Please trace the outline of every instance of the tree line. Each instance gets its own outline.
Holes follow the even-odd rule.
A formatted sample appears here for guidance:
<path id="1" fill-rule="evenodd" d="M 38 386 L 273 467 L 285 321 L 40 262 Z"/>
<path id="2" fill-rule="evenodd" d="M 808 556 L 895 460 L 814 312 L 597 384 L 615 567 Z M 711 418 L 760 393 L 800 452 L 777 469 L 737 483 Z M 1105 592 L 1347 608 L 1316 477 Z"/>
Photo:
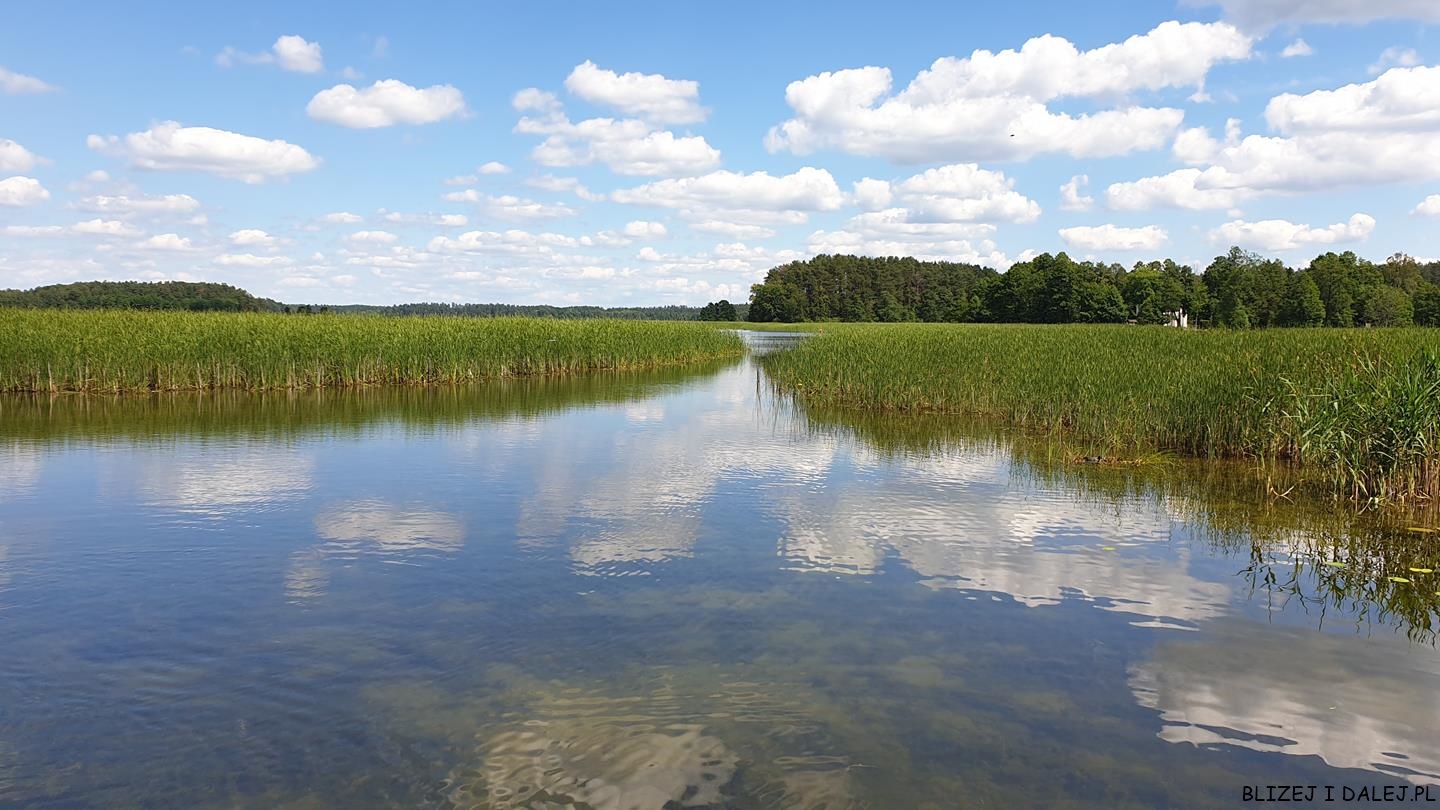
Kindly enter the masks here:
<path id="1" fill-rule="evenodd" d="M 128 309 L 250 312 L 279 311 L 283 305 L 271 300 L 257 297 L 238 287 L 222 283 L 173 281 L 159 282 L 132 282 L 94 281 L 42 286 L 27 290 L 0 290 L 0 307 L 87 309 Z"/>
<path id="2" fill-rule="evenodd" d="M 1375 264 L 1351 252 L 1322 254 L 1301 268 L 1236 248 L 1214 259 L 1201 273 L 1169 259 L 1124 265 L 1074 261 L 1066 253 L 1044 254 L 1014 265 L 1004 273 L 973 264 L 921 261 L 913 258 L 824 255 L 772 268 L 762 284 L 753 285 L 748 319 L 755 322 L 848 321 L 892 321 L 1164 324 L 1183 312 L 1191 325 L 1233 328 L 1297 326 L 1440 326 L 1440 262 L 1423 263 L 1401 253 Z"/>

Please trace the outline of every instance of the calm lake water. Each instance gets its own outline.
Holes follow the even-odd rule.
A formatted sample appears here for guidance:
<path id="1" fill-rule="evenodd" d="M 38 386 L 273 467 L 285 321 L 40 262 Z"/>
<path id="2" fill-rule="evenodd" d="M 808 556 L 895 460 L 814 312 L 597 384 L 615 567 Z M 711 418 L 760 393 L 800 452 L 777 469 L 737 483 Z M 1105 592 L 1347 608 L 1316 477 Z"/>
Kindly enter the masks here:
<path id="1" fill-rule="evenodd" d="M 22 807 L 589 807 L 593 808 L 1234 807 L 1250 785 L 1418 786 L 1440 800 L 1440 654 L 1435 645 L 1437 575 L 1407 570 L 1440 566 L 1440 536 L 1274 498 L 1244 469 L 1184 463 L 1140 471 L 1075 465 L 1044 449 L 946 421 L 809 413 L 773 394 L 753 359 L 702 368 L 449 389 L 0 401 L 0 805 Z"/>

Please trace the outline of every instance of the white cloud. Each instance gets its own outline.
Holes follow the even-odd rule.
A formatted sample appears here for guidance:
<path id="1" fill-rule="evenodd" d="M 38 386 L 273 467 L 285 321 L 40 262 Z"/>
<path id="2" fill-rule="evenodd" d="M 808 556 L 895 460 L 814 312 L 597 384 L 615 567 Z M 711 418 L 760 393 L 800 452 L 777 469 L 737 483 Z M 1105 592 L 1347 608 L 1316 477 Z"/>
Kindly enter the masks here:
<path id="1" fill-rule="evenodd" d="M 854 182 L 853 198 L 856 205 L 862 209 L 871 211 L 883 209 L 889 206 L 893 198 L 893 191 L 889 182 L 885 180 L 866 177 Z"/>
<path id="2" fill-rule="evenodd" d="M 305 109 L 311 118 L 353 128 L 375 128 L 403 124 L 427 124 L 466 114 L 466 106 L 462 93 L 451 85 L 436 85 L 421 90 L 397 80 L 380 80 L 362 90 L 348 84 L 341 84 L 315 94 Z"/>
<path id="3" fill-rule="evenodd" d="M 1412 213 L 1416 215 L 1432 217 L 1440 217 L 1440 194 L 1435 194 L 1427 197 L 1423 200 L 1413 209 Z"/>
<path id="4" fill-rule="evenodd" d="M 7 139 L 0 139 L 0 172 L 23 172 L 28 171 L 41 161 L 36 155 L 15 141 Z"/>
<path id="5" fill-rule="evenodd" d="M 1245 59 L 1251 55 L 1252 39 L 1227 23 L 1180 23 L 1172 21 L 1118 43 L 1082 52 L 1064 38 L 1047 35 L 1030 39 L 1017 51 L 976 51 L 966 58 L 939 58 L 901 91 L 893 94 L 890 69 L 874 66 L 823 73 L 789 84 L 785 97 L 797 116 L 772 129 L 766 139 L 767 148 L 805 154 L 825 147 L 907 163 L 965 159 L 1023 159 L 1046 152 L 1064 152 L 1077 157 L 1101 157 L 1160 147 L 1182 122 L 1182 110 L 1133 106 L 1077 115 L 1049 110 L 1047 102 L 1067 97 L 1110 98 L 1141 91 L 1186 86 L 1202 87 L 1209 68 L 1221 62 Z"/>
<path id="6" fill-rule="evenodd" d="M 1238 127 L 1227 127 L 1226 143 L 1217 143 L 1207 135 L 1191 137 L 1179 156 L 1210 165 L 1110 186 L 1106 194 L 1111 208 L 1136 210 L 1165 205 L 1187 208 L 1231 209 L 1244 200 L 1263 194 L 1291 193 L 1440 179 L 1440 67 L 1394 68 L 1370 82 L 1300 95 L 1284 94 L 1273 98 L 1266 107 L 1266 120 L 1280 135 L 1239 137 Z"/>
<path id="7" fill-rule="evenodd" d="M 689 224 L 690 228 L 697 232 L 714 235 L 724 236 L 737 239 L 747 239 L 751 240 L 771 238 L 777 235 L 776 231 L 770 228 L 758 225 L 730 222 L 719 220 L 705 220 Z"/>
<path id="8" fill-rule="evenodd" d="M 0 232 L 9 236 L 38 237 L 68 235 L 76 235 L 106 238 L 138 237 L 142 232 L 119 220 L 103 220 L 99 218 L 76 223 L 69 226 L 50 225 L 40 226 L 8 226 Z"/>
<path id="9" fill-rule="evenodd" d="M 634 238 L 656 238 L 665 237 L 668 233 L 666 226 L 659 222 L 639 220 L 627 222 L 622 231 L 626 236 Z"/>
<path id="10" fill-rule="evenodd" d="M 1329 23 L 1361 24 L 1382 19 L 1410 19 L 1440 23 L 1440 6 L 1429 0 L 1317 0 L 1190 0 L 1193 5 L 1220 5 L 1226 18 L 1249 30 L 1263 30 L 1280 24 Z"/>
<path id="11" fill-rule="evenodd" d="M 1283 58 L 1291 58 L 1308 56 L 1313 55 L 1314 51 L 1312 47 L 1302 38 L 1297 38 L 1283 49 L 1279 55 Z"/>
<path id="12" fill-rule="evenodd" d="M 320 72 L 324 69 L 321 45 L 317 43 L 309 42 L 297 35 L 285 35 L 278 38 L 272 48 L 279 66 L 285 70 L 310 73 Z"/>
<path id="13" fill-rule="evenodd" d="M 269 140 L 207 127 L 185 127 L 173 120 L 155 125 L 143 132 L 131 133 L 124 137 L 89 135 L 86 144 L 92 149 L 125 158 L 136 168 L 161 171 L 202 171 L 251 183 L 313 170 L 320 162 L 303 148 L 282 140 Z"/>
<path id="14" fill-rule="evenodd" d="M 54 225 L 37 226 L 31 225 L 11 225 L 0 228 L 0 235 L 16 237 L 42 237 L 62 235 L 68 230 L 62 226 Z"/>
<path id="15" fill-rule="evenodd" d="M 237 246 L 273 246 L 276 241 L 275 237 L 260 229 L 241 229 L 231 233 L 229 237 L 231 243 Z"/>
<path id="16" fill-rule="evenodd" d="M 1111 224 L 1096 226 L 1079 226 L 1060 229 L 1058 233 L 1063 241 L 1071 248 L 1095 252 L 1147 250 L 1157 250 L 1168 242 L 1168 235 L 1164 229 L 1157 226 L 1147 226 L 1136 228 L 1115 226 Z"/>
<path id="17" fill-rule="evenodd" d="M 1061 202 L 1061 210 L 1076 212 L 1082 212 L 1090 210 L 1094 204 L 1094 198 L 1083 193 L 1081 189 L 1089 184 L 1089 176 L 1084 174 L 1072 176 L 1070 180 L 1060 186 Z"/>
<path id="18" fill-rule="evenodd" d="M 503 163 L 496 161 L 490 161 L 480 165 L 477 169 L 477 173 L 481 175 L 492 175 L 505 174 L 511 171 L 510 167 Z"/>
<path id="19" fill-rule="evenodd" d="M 1392 46 L 1381 53 L 1376 62 L 1370 65 L 1367 69 L 1371 75 L 1377 75 L 1392 67 L 1412 67 L 1420 65 L 1423 61 L 1418 53 L 1414 49 L 1397 46 Z"/>
<path id="20" fill-rule="evenodd" d="M 806 166 L 789 175 L 774 176 L 762 171 L 746 174 L 722 170 L 699 176 L 661 180 L 634 188 L 618 190 L 612 193 L 612 199 L 622 203 L 684 209 L 721 210 L 795 211 L 799 212 L 836 210 L 844 204 L 846 198 L 828 171 Z"/>
<path id="21" fill-rule="evenodd" d="M 563 107 L 553 94 L 534 88 L 528 88 L 517 93 L 512 102 L 516 109 L 526 113 L 513 128 L 516 133 L 541 136 L 545 139 L 532 150 L 531 158 L 543 166 L 567 167 L 602 162 L 616 174 L 650 176 L 694 174 L 719 166 L 720 152 L 709 145 L 702 136 L 677 136 L 671 131 L 657 129 L 646 121 L 638 119 L 593 118 L 574 123 L 564 114 Z"/>
<path id="22" fill-rule="evenodd" d="M 1041 210 L 1037 203 L 1014 190 L 1014 182 L 1001 172 L 982 169 L 975 163 L 942 166 L 927 170 L 894 185 L 895 194 L 910 212 L 910 220 L 920 222 L 968 222 L 1001 221 L 1021 223 L 1031 222 L 1039 217 Z"/>
<path id="23" fill-rule="evenodd" d="M 15 207 L 25 207 L 35 205 L 48 200 L 51 196 L 49 191 L 36 179 L 24 176 L 13 176 L 0 181 L 0 206 Z"/>
<path id="24" fill-rule="evenodd" d="M 397 235 L 386 231 L 376 230 L 361 230 L 353 233 L 347 236 L 345 240 L 355 243 L 384 244 L 391 244 L 399 240 Z"/>
<path id="25" fill-rule="evenodd" d="M 617 174 L 646 176 L 692 174 L 716 167 L 720 161 L 720 152 L 709 145 L 702 136 L 679 137 L 667 130 L 652 130 L 648 124 L 636 119 L 617 120 L 606 118 L 589 119 L 572 124 L 562 114 L 546 120 L 522 118 L 514 130 L 519 133 L 546 135 L 545 140 L 532 150 L 532 159 L 543 166 L 568 167 L 601 162 Z"/>
<path id="26" fill-rule="evenodd" d="M 1252 249 L 1270 251 L 1286 251 L 1308 246 L 1363 241 L 1372 233 L 1376 223 L 1374 217 L 1358 212 L 1346 222 L 1318 228 L 1277 219 L 1254 222 L 1239 220 L 1228 222 L 1210 231 L 1209 237 L 1213 243 L 1224 245 L 1235 245 Z"/>
<path id="27" fill-rule="evenodd" d="M 1202 188 L 1199 183 L 1204 172 L 1194 168 L 1177 170 L 1166 175 L 1143 178 L 1136 181 L 1111 184 L 1107 190 L 1107 206 L 1114 210 L 1147 210 L 1158 207 L 1175 207 L 1195 210 L 1233 208 L 1253 195 L 1245 189 L 1225 188 Z"/>
<path id="28" fill-rule="evenodd" d="M 331 224 L 351 224 L 358 223 L 363 221 L 363 217 L 354 213 L 346 212 L 333 212 L 325 215 L 321 218 L 323 222 Z"/>
<path id="29" fill-rule="evenodd" d="M 486 197 L 483 208 L 489 215 L 500 218 L 521 220 L 565 217 L 575 215 L 580 212 L 573 207 L 558 203 L 542 203 L 512 195 Z"/>
<path id="30" fill-rule="evenodd" d="M 72 233 L 104 237 L 134 237 L 140 235 L 140 231 L 119 220 L 105 220 L 96 218 L 90 220 L 82 221 L 74 224 L 69 229 Z"/>
<path id="31" fill-rule="evenodd" d="M 189 195 L 183 194 L 162 195 L 164 196 L 141 195 L 132 197 L 127 195 L 98 195 L 81 199 L 75 206 L 82 210 L 115 215 L 144 214 L 182 214 L 196 211 L 200 206 L 199 201 Z"/>
<path id="32" fill-rule="evenodd" d="M 526 180 L 527 185 L 547 191 L 572 193 L 585 201 L 599 201 L 605 198 L 603 194 L 599 194 L 591 191 L 574 177 L 562 177 L 546 174 Z"/>
<path id="33" fill-rule="evenodd" d="M 283 35 L 278 38 L 269 51 L 254 54 L 243 52 L 228 46 L 217 55 L 215 61 L 221 67 L 231 67 L 237 63 L 254 64 L 274 64 L 287 71 L 310 73 L 320 72 L 324 70 L 322 48 L 318 43 L 310 42 L 297 35 Z"/>
<path id="34" fill-rule="evenodd" d="M 212 261 L 218 265 L 232 267 L 256 268 L 277 267 L 286 267 L 294 264 L 293 259 L 283 256 L 261 256 L 249 253 L 240 253 L 236 254 L 222 254 L 215 257 Z"/>
<path id="35" fill-rule="evenodd" d="M 447 227 L 458 227 L 468 224 L 468 218 L 462 214 L 407 214 L 399 212 L 386 212 L 382 210 L 383 218 L 388 222 L 406 224 L 423 224 Z"/>
<path id="36" fill-rule="evenodd" d="M 572 237 L 553 233 L 533 233 L 516 228 L 501 232 L 491 231 L 470 231 L 453 238 L 441 236 L 431 240 L 426 249 L 433 253 L 486 253 L 493 252 L 520 255 L 530 254 L 552 256 L 556 248 L 569 248 L 577 245 L 579 241 Z"/>
<path id="37" fill-rule="evenodd" d="M 572 71 L 565 81 L 565 87 L 570 93 L 591 103 L 612 107 L 626 114 L 661 124 L 683 124 L 698 123 L 706 118 L 706 110 L 699 106 L 699 85 L 696 81 L 667 79 L 664 75 L 633 72 L 621 74 L 599 67 L 587 60 Z"/>
<path id="38" fill-rule="evenodd" d="M 193 250 L 194 246 L 189 238 L 173 233 L 156 234 L 141 242 L 137 243 L 136 247 L 145 250 L 172 252 L 184 252 Z"/>
<path id="39" fill-rule="evenodd" d="M 11 71 L 0 65 L 0 92 L 11 95 L 45 93 L 55 90 L 53 86 L 37 78 Z"/>

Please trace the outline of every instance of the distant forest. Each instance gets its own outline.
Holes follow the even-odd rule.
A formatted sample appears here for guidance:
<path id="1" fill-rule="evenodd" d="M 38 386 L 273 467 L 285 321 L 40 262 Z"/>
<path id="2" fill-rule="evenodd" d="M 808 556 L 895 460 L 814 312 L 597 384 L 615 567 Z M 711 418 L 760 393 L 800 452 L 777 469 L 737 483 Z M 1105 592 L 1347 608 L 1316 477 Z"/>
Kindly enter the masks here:
<path id="1" fill-rule="evenodd" d="M 1350 252 L 1322 254 L 1300 269 L 1234 247 L 1200 272 L 1171 260 L 1140 262 L 1128 269 L 1118 264 L 1074 261 L 1064 253 L 1043 255 L 1016 264 L 1004 273 L 971 264 L 920 261 L 912 258 L 871 258 L 826 254 L 772 268 L 762 284 L 753 285 L 748 320 L 757 322 L 842 321 L 919 321 L 1041 323 L 1168 323 L 1173 312 L 1186 312 L 1190 325 L 1236 328 L 1291 326 L 1440 326 L 1440 262 L 1421 263 L 1400 253 L 1377 265 Z"/>
<path id="2" fill-rule="evenodd" d="M 1243 328 L 1298 326 L 1440 326 L 1440 262 L 1421 262 L 1399 253 L 1378 264 L 1349 252 L 1321 254 L 1301 268 L 1234 248 L 1199 272 L 1171 260 L 1139 262 L 1132 266 L 1075 261 L 1065 254 L 1043 254 L 1002 272 L 972 264 L 922 261 L 913 258 L 824 255 L 771 268 L 764 282 L 753 286 L 749 305 L 719 301 L 703 306 L 618 307 L 425 303 L 387 306 L 288 304 L 257 297 L 228 284 L 180 282 L 89 282 L 0 291 L 0 307 L 169 309 L 209 311 L 266 311 L 303 314 L 321 312 L 474 317 L 522 316 L 564 319 L 747 320 L 754 322 L 890 321 L 1046 323 L 1168 323 L 1172 313 L 1184 312 L 1192 326 Z"/>
<path id="3" fill-rule="evenodd" d="M 418 303 L 388 306 L 288 304 L 253 296 L 244 290 L 227 284 L 180 282 L 121 282 L 95 281 L 44 286 L 28 290 L 0 290 L 0 307 L 222 311 L 267 311 L 297 314 L 334 313 L 365 313 L 397 316 L 430 315 L 479 317 L 519 316 L 564 319 L 612 318 L 634 320 L 744 320 L 749 307 L 719 302 L 703 307 L 673 306 L 608 308 L 589 306 L 560 307 L 541 305 Z"/>
<path id="4" fill-rule="evenodd" d="M 227 284 L 199 282 L 109 282 L 96 281 L 44 286 L 28 290 L 0 290 L 0 307 L 60 308 L 77 309 L 134 309 L 251 312 L 280 310 L 283 306 L 277 302 L 253 296 L 244 290 Z"/>

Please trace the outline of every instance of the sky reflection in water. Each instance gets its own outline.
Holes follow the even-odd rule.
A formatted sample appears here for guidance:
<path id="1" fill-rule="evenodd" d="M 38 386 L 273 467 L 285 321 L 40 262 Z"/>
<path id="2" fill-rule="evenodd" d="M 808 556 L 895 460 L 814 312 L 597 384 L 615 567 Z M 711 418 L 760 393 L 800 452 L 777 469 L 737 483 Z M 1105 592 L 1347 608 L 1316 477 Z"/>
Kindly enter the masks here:
<path id="1" fill-rule="evenodd" d="M 899 448 L 836 416 L 817 421 L 772 395 L 752 360 L 721 367 L 439 391 L 409 390 L 260 397 L 4 404 L 0 424 L 0 805 L 50 807 L 138 805 L 332 807 L 394 806 L 659 808 L 667 805 L 822 808 L 1055 804 L 1104 807 L 1234 806 L 1244 784 L 1440 784 L 1440 659 L 1427 628 L 1433 605 L 1406 591 L 1337 591 L 1321 615 L 1336 570 L 1314 565 L 1316 548 L 1383 548 L 1362 524 L 1323 530 L 1245 499 L 1253 484 L 1195 483 L 1187 471 L 1117 487 L 1045 466 L 997 439 Z M 1292 572 L 1265 588 L 1268 571 Z"/>

